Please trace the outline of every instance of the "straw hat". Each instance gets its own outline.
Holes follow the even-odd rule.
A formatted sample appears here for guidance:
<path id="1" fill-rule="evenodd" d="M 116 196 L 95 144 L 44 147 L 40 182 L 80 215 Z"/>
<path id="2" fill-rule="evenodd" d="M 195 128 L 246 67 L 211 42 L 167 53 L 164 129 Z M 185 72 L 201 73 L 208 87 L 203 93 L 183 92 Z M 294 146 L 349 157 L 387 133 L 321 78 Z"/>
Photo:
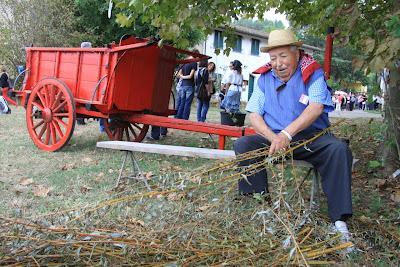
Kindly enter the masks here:
<path id="1" fill-rule="evenodd" d="M 288 29 L 283 29 L 285 30 L 275 30 L 271 31 L 269 35 L 268 40 L 267 46 L 261 47 L 260 50 L 261 52 L 265 52 L 265 53 L 274 48 L 279 47 L 291 45 L 294 45 L 300 47 L 303 43 L 302 41 L 298 41 L 292 31 Z"/>

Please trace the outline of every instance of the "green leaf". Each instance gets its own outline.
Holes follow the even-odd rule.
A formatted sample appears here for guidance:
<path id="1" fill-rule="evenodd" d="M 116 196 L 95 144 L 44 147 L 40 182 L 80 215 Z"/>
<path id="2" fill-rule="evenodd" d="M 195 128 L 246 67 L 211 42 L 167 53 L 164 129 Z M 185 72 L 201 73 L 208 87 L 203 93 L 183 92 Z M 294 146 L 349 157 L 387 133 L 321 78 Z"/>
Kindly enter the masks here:
<path id="1" fill-rule="evenodd" d="M 121 26 L 126 27 L 130 27 L 132 23 L 131 23 L 130 19 L 125 15 L 120 13 L 116 15 L 116 22 L 120 24 Z"/>
<path id="2" fill-rule="evenodd" d="M 381 163 L 379 161 L 373 160 L 374 161 L 369 161 L 368 165 L 369 167 L 370 168 L 375 169 L 381 167 Z"/>

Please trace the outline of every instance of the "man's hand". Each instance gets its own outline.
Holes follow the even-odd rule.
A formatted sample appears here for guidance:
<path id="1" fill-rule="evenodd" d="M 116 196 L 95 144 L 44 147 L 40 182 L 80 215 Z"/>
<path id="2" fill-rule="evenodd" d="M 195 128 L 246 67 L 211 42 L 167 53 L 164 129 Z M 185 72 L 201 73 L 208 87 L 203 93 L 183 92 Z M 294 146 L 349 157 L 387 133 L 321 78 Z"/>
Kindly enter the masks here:
<path id="1" fill-rule="evenodd" d="M 276 134 L 272 140 L 270 147 L 269 154 L 269 156 L 280 151 L 285 150 L 287 149 L 290 143 L 290 142 L 287 136 L 282 133 L 278 133 L 280 134 Z"/>

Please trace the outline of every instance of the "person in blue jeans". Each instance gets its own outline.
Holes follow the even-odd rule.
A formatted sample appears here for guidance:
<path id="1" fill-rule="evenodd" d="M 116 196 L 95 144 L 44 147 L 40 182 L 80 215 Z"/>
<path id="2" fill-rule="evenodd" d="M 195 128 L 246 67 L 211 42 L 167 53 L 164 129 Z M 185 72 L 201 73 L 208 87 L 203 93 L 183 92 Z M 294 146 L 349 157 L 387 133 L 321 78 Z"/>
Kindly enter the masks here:
<path id="1" fill-rule="evenodd" d="M 190 63 L 184 64 L 178 74 L 178 78 L 182 79 L 181 87 L 178 93 L 179 105 L 176 118 L 188 120 L 190 115 L 190 110 L 194 95 L 194 80 L 195 72 L 197 69 L 197 62 L 192 62 Z M 196 49 L 192 51 L 195 53 L 200 53 Z M 193 58 L 191 55 L 189 58 Z"/>
<path id="2" fill-rule="evenodd" d="M 150 139 L 157 140 L 161 139 L 159 138 L 162 137 L 166 137 L 167 133 L 167 128 L 163 127 L 155 126 L 151 126 L 151 130 Z"/>
<path id="3" fill-rule="evenodd" d="M 197 73 L 196 80 L 196 84 L 197 106 L 197 121 L 201 122 L 205 122 L 207 113 L 208 112 L 211 96 L 211 88 L 209 81 L 209 73 L 207 67 L 207 60 L 202 60 L 199 64 L 199 69 Z"/>

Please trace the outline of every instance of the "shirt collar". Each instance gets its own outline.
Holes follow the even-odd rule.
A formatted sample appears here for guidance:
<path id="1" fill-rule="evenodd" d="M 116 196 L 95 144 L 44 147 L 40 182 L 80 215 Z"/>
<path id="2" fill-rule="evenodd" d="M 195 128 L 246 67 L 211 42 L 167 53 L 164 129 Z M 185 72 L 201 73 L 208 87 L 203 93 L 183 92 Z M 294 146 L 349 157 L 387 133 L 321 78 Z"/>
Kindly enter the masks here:
<path id="1" fill-rule="evenodd" d="M 272 76 L 280 82 L 280 84 L 281 84 L 286 83 L 284 82 L 277 76 L 277 75 L 272 68 L 271 73 L 272 71 Z M 287 84 L 290 80 L 292 78 L 297 71 L 301 71 L 301 65 L 299 60 L 297 67 L 296 66 L 296 70 L 295 73 L 293 73 L 292 77 L 291 77 L 287 83 L 286 81 Z"/>

